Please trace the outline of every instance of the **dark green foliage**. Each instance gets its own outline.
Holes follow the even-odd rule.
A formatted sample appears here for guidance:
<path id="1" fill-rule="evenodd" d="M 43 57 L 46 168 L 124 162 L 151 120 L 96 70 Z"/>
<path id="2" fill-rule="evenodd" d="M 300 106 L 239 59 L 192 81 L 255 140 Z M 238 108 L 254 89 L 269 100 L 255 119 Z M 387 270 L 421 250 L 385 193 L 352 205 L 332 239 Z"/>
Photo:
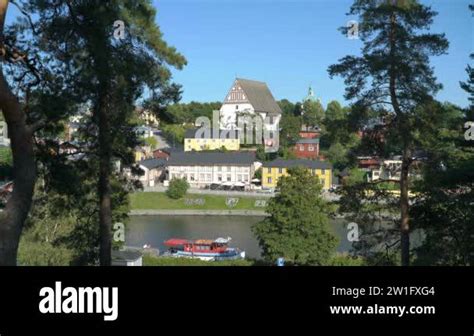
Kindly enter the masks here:
<path id="1" fill-rule="evenodd" d="M 309 127 L 316 127 L 314 126 L 323 127 L 323 120 L 325 116 L 325 112 L 322 104 L 318 101 L 312 101 L 308 100 L 303 103 L 302 109 L 303 107 L 303 114 L 302 118 L 303 124 Z"/>
<path id="2" fill-rule="evenodd" d="M 433 34 L 428 31 L 437 13 L 427 6 L 415 0 L 381 2 L 369 0 L 355 0 L 348 14 L 358 16 L 360 30 L 359 37 L 363 44 L 361 56 L 345 56 L 336 64 L 329 67 L 329 75 L 343 76 L 346 86 L 345 98 L 354 102 L 351 107 L 350 126 L 365 131 L 368 141 L 362 143 L 359 153 L 363 155 L 383 155 L 392 150 L 397 154 L 402 155 L 402 169 L 400 173 L 400 197 L 396 200 L 383 191 L 375 190 L 371 193 L 365 193 L 361 184 L 360 188 L 353 186 L 346 194 L 347 206 L 352 204 L 355 208 L 345 207 L 345 211 L 353 213 L 356 217 L 360 217 L 360 211 L 377 201 L 390 207 L 381 213 L 387 212 L 390 217 L 398 206 L 400 217 L 399 223 L 400 245 L 389 236 L 393 225 L 383 226 L 365 232 L 373 232 L 373 238 L 369 244 L 358 244 L 366 249 L 384 244 L 387 248 L 400 247 L 402 264 L 408 266 L 410 261 L 410 220 L 409 213 L 410 203 L 408 189 L 411 184 L 410 173 L 415 169 L 413 154 L 417 148 L 417 135 L 425 132 L 419 122 L 419 113 L 433 101 L 433 95 L 443 87 L 437 83 L 434 70 L 430 65 L 430 57 L 446 54 L 449 44 L 444 34 Z M 364 223 L 379 224 L 377 218 L 372 221 L 364 221 Z M 345 27 L 340 30 L 346 35 L 348 29 Z M 362 199 L 367 199 L 367 203 L 361 203 Z M 357 201 L 352 197 L 361 197 Z M 373 218 L 374 214 L 367 213 Z"/>
<path id="3" fill-rule="evenodd" d="M 417 258 L 416 263 L 424 265 L 474 265 L 474 245 L 472 244 L 474 236 L 474 175 L 474 147 L 464 139 L 462 126 L 464 119 L 463 111 L 459 108 L 449 104 L 438 104 L 431 107 L 429 114 L 425 114 L 422 120 L 427 125 L 432 124 L 432 119 L 436 119 L 435 127 L 428 128 L 420 138 L 427 155 L 427 161 L 423 168 L 423 179 L 416 183 L 418 194 L 411 213 L 415 228 L 424 231 L 425 241 L 415 250 Z"/>
<path id="4" fill-rule="evenodd" d="M 293 114 L 294 116 L 295 110 L 295 104 L 286 99 L 283 99 L 277 102 L 283 113 L 284 114 Z"/>
<path id="5" fill-rule="evenodd" d="M 7 147 L 4 147 L 0 148 L 0 179 L 7 179 L 7 180 L 12 178 L 12 169 L 13 161 L 11 149 Z"/>
<path id="6" fill-rule="evenodd" d="M 185 196 L 189 187 L 190 187 L 188 182 L 183 178 L 184 179 L 173 178 L 170 182 L 169 186 L 166 192 L 167 196 L 173 199 L 179 199 Z"/>
<path id="7" fill-rule="evenodd" d="M 179 100 L 180 87 L 170 81 L 171 75 L 170 67 L 181 69 L 187 62 L 174 48 L 167 45 L 155 21 L 156 10 L 149 0 L 131 1 L 127 0 L 101 1 L 92 0 L 75 2 L 42 0 L 26 2 L 23 9 L 34 17 L 35 34 L 31 33 L 29 25 L 18 25 L 18 29 L 28 36 L 24 41 L 29 41 L 28 50 L 42 56 L 41 69 L 45 82 L 40 90 L 32 91 L 29 117 L 33 123 L 45 117 L 53 120 L 37 134 L 42 140 L 38 145 L 38 160 L 41 164 L 39 197 L 35 202 L 29 225 L 29 232 L 60 226 L 67 222 L 71 223 L 70 233 L 45 242 L 43 235 L 30 235 L 25 244 L 48 244 L 60 248 L 64 247 L 72 251 L 72 264 L 96 264 L 98 259 L 99 235 L 99 221 L 101 228 L 100 236 L 109 240 L 112 234 L 111 223 L 125 222 L 128 210 L 128 191 L 134 189 L 115 168 L 115 160 L 119 159 L 123 167 L 129 167 L 134 163 L 133 150 L 140 142 L 134 131 L 136 125 L 135 107 L 145 94 L 153 96 L 156 106 L 163 108 Z M 80 129 L 75 138 L 74 146 L 78 153 L 71 161 L 71 155 L 60 150 L 58 139 L 64 131 L 64 122 L 71 114 L 79 114 L 83 116 Z M 115 20 L 122 20 L 125 25 L 124 39 L 114 39 Z M 110 197 L 110 205 L 101 209 L 103 216 L 99 217 L 99 204 L 106 204 L 102 200 Z M 106 251 L 110 250 L 107 243 L 101 243 Z M 56 213 L 55 207 L 61 209 L 62 213 Z M 65 215 L 72 217 L 65 222 Z"/>
<path id="8" fill-rule="evenodd" d="M 317 178 L 302 168 L 295 168 L 290 170 L 290 176 L 280 178 L 278 185 L 280 193 L 270 200 L 266 210 L 271 216 L 257 224 L 253 228 L 263 252 L 263 257 L 272 264 L 280 257 L 284 257 L 287 263 L 298 265 L 323 265 L 328 263 L 337 246 L 337 239 L 331 231 L 329 225 L 329 218 L 332 208 L 321 196 L 321 187 Z"/>
<path id="9" fill-rule="evenodd" d="M 301 129 L 301 121 L 300 117 L 297 117 L 292 114 L 283 113 L 280 123 L 280 134 L 279 132 L 280 140 L 280 147 L 291 147 L 299 138 L 299 133 Z"/>
<path id="10" fill-rule="evenodd" d="M 161 121 L 163 121 L 166 123 L 181 124 L 186 123 L 194 125 L 197 118 L 202 117 L 206 117 L 212 120 L 213 116 L 213 111 L 219 111 L 222 103 L 218 102 L 202 103 L 196 102 L 187 103 L 173 104 L 162 110 L 158 110 L 158 115 Z M 148 100 L 145 105 L 153 110 L 156 102 L 153 100 Z"/>

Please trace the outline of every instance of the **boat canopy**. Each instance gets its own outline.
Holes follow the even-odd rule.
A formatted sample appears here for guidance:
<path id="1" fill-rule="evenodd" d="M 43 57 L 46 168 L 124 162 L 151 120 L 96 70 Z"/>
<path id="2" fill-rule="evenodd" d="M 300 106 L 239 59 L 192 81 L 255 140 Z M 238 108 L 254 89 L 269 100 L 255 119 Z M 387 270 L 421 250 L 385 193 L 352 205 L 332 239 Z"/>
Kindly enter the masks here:
<path id="1" fill-rule="evenodd" d="M 164 242 L 164 245 L 167 246 L 171 247 L 182 246 L 186 244 L 192 243 L 191 241 L 184 239 L 177 239 L 173 238 Z"/>
<path id="2" fill-rule="evenodd" d="M 216 240 L 206 239 L 191 240 L 183 239 L 172 238 L 164 242 L 164 245 L 170 247 L 177 247 L 187 245 L 205 245 L 210 246 L 213 244 L 228 244 L 231 239 L 230 237 L 226 238 L 217 238 Z"/>
<path id="3" fill-rule="evenodd" d="M 194 244 L 201 245 L 210 245 L 214 242 L 213 240 L 205 239 L 199 239 L 194 241 Z"/>
<path id="4" fill-rule="evenodd" d="M 218 238 L 213 242 L 217 243 L 224 244 L 230 243 L 228 242 L 232 239 L 229 237 L 227 239 L 225 238 Z"/>

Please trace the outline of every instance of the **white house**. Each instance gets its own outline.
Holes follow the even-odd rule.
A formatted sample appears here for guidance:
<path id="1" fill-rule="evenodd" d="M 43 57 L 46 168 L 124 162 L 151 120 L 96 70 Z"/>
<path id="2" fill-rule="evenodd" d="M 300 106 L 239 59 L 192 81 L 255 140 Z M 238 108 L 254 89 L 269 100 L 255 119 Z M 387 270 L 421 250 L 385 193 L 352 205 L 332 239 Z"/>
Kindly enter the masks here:
<path id="1" fill-rule="evenodd" d="M 382 180 L 386 180 L 399 181 L 401 176 L 401 172 L 402 162 L 401 160 L 395 160 L 381 160 L 381 164 L 377 167 L 369 170 L 368 181 L 374 181 L 382 179 Z"/>
<path id="2" fill-rule="evenodd" d="M 139 179 L 142 182 L 143 186 L 152 187 L 162 179 L 162 177 L 164 178 L 167 161 L 166 159 L 159 159 L 151 158 L 153 159 L 148 159 L 138 162 L 139 167 L 144 171 L 144 175 L 140 176 Z"/>
<path id="3" fill-rule="evenodd" d="M 251 152 L 186 152 L 182 153 L 176 153 L 172 155 L 167 163 L 168 167 L 168 182 L 174 178 L 183 178 L 187 180 L 191 187 L 202 188 L 214 184 L 226 186 L 237 186 L 249 189 L 255 170 L 254 161 L 255 163 L 255 153 Z"/>

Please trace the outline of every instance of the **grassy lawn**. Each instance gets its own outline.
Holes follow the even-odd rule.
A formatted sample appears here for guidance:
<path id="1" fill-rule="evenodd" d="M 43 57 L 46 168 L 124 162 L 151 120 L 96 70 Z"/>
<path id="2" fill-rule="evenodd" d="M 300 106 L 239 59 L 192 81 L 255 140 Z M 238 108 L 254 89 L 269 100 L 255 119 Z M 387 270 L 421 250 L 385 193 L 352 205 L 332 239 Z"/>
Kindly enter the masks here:
<path id="1" fill-rule="evenodd" d="M 210 262 L 197 259 L 180 258 L 166 257 L 156 257 L 148 255 L 143 255 L 143 265 L 146 266 L 250 266 L 254 265 L 254 261 L 248 260 L 238 260 L 220 261 L 216 261 Z"/>
<path id="2" fill-rule="evenodd" d="M 144 192 L 140 193 L 135 193 L 130 195 L 131 199 L 131 210 L 177 210 L 181 209 L 196 210 L 264 210 L 264 208 L 255 206 L 256 201 L 261 199 L 256 197 L 245 197 L 213 195 L 187 194 L 184 198 L 177 200 L 169 198 L 165 193 L 153 192 Z M 226 198 L 238 198 L 238 203 L 233 207 L 228 207 L 226 204 Z M 261 197 L 262 200 L 267 200 L 269 199 Z"/>

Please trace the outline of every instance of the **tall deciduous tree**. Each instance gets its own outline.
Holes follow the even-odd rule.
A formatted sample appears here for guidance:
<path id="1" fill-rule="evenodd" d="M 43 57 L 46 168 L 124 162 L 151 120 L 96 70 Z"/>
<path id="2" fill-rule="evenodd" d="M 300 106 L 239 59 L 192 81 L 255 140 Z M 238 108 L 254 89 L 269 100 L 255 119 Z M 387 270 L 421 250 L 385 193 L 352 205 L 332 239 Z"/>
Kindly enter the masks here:
<path id="1" fill-rule="evenodd" d="M 346 99 L 354 101 L 359 112 L 373 110 L 386 131 L 399 145 L 402 156 L 402 162 L 400 182 L 400 239 L 402 265 L 409 265 L 410 255 L 410 227 L 408 190 L 409 186 L 409 172 L 413 163 L 414 137 L 416 114 L 416 107 L 428 101 L 442 87 L 437 82 L 429 63 L 429 57 L 441 55 L 448 49 L 448 42 L 443 34 L 432 34 L 424 32 L 431 25 L 436 14 L 432 9 L 414 0 L 391 0 L 387 1 L 355 0 L 348 14 L 359 16 L 360 38 L 364 45 L 361 56 L 345 56 L 338 64 L 330 66 L 329 71 L 331 76 L 339 75 L 345 78 L 346 88 Z M 345 34 L 348 29 L 342 28 Z"/>
<path id="2" fill-rule="evenodd" d="M 338 101 L 332 101 L 327 105 L 326 113 L 324 121 L 325 131 L 323 136 L 328 144 L 331 144 L 337 142 L 341 143 L 345 143 L 348 135 L 348 114 L 349 110 L 342 107 Z"/>
<path id="3" fill-rule="evenodd" d="M 254 231 L 262 248 L 264 257 L 268 260 L 274 262 L 277 258 L 282 257 L 291 264 L 302 265 L 323 265 L 328 263 L 337 246 L 337 240 L 329 227 L 329 215 L 332 210 L 331 206 L 321 197 L 322 187 L 316 176 L 312 176 L 306 169 L 298 167 L 290 169 L 289 176 L 283 177 L 277 182 L 281 192 L 270 200 L 266 211 L 272 215 L 254 226 Z"/>
<path id="4" fill-rule="evenodd" d="M 308 127 L 313 127 L 317 126 L 320 127 L 322 126 L 322 122 L 324 118 L 325 113 L 324 108 L 319 101 L 314 101 L 308 100 L 303 103 L 302 109 L 303 107 L 303 123 Z"/>

